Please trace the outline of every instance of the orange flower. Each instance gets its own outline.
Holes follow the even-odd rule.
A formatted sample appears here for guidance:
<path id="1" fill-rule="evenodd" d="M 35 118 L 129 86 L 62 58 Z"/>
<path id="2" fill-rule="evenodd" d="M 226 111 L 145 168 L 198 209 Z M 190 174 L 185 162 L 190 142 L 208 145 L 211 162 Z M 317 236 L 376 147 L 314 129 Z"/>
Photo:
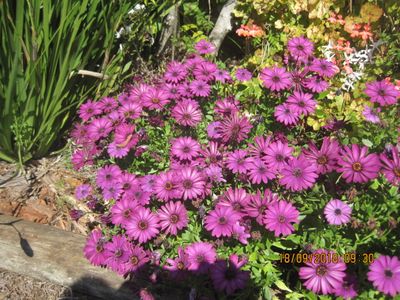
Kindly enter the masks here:
<path id="1" fill-rule="evenodd" d="M 250 37 L 262 37 L 265 33 L 262 28 L 254 24 L 250 24 L 248 25 L 241 25 L 241 27 L 240 28 L 236 30 L 236 33 L 239 35 L 237 36 Z"/>

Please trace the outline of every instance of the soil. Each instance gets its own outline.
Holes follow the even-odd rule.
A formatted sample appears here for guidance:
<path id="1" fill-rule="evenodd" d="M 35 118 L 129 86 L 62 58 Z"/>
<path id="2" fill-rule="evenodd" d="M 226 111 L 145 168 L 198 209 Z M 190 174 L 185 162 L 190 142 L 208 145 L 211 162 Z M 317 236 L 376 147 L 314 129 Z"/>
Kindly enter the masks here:
<path id="1" fill-rule="evenodd" d="M 34 162 L 27 166 L 24 173 L 19 173 L 16 166 L 4 162 L 0 162 L 0 214 L 8 215 L 43 224 L 47 224 L 65 230 L 77 233 L 84 235 L 88 235 L 90 223 L 94 221 L 95 217 L 89 210 L 85 204 L 77 200 L 74 196 L 75 188 L 87 180 L 85 174 L 79 173 L 69 167 L 67 158 L 62 156 L 45 158 Z M 84 212 L 84 216 L 77 220 L 72 219 L 70 215 L 70 209 L 78 209 Z"/>

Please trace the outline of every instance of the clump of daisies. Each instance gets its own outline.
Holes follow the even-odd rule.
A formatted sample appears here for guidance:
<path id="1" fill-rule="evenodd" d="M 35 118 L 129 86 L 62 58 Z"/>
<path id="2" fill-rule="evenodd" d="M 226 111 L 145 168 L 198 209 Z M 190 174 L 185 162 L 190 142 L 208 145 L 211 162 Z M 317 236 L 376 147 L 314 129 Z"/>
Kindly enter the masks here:
<path id="1" fill-rule="evenodd" d="M 153 82 L 140 82 L 133 85 L 116 97 L 106 97 L 97 102 L 89 101 L 80 106 L 79 114 L 81 121 L 72 132 L 72 138 L 76 146 L 72 158 L 73 167 L 78 170 L 86 166 L 95 166 L 95 175 L 91 184 L 84 184 L 76 189 L 77 199 L 85 200 L 91 209 L 102 214 L 101 223 L 91 232 L 83 253 L 92 264 L 109 268 L 122 276 L 150 278 L 152 282 L 166 278 L 181 282 L 192 282 L 193 278 L 206 278 L 218 292 L 232 294 L 243 291 L 253 276 L 245 250 L 239 255 L 232 250 L 253 243 L 254 232 L 260 232 L 264 239 L 283 239 L 293 234 L 298 228 L 301 218 L 302 207 L 294 201 L 292 195 L 303 193 L 331 176 L 341 177 L 346 184 L 364 184 L 378 177 L 381 173 L 393 184 L 400 184 L 399 152 L 394 146 L 390 155 L 371 153 L 367 147 L 355 144 L 342 146 L 335 137 L 325 136 L 319 141 L 304 141 L 303 145 L 291 145 L 283 134 L 254 135 L 254 120 L 246 116 L 241 103 L 232 95 L 219 94 L 222 89 L 235 81 L 248 81 L 252 75 L 248 70 L 238 69 L 234 75 L 218 66 L 213 60 L 214 46 L 203 39 L 195 47 L 197 53 L 189 55 L 184 61 L 173 61 L 168 64 L 164 73 Z M 314 57 L 314 44 L 302 36 L 288 41 L 287 68 L 274 67 L 263 69 L 260 75 L 266 89 L 281 94 L 288 93 L 286 100 L 275 108 L 276 121 L 291 126 L 296 125 L 302 116 L 313 115 L 318 101 L 316 95 L 330 87 L 328 82 L 337 71 L 333 63 Z M 300 278 L 305 279 L 305 287 L 317 293 L 333 293 L 346 282 L 345 263 L 321 265 L 311 263 L 300 270 Z M 130 171 L 129 162 L 142 159 L 142 154 L 149 150 L 152 142 L 146 132 L 151 129 L 164 127 L 167 122 L 173 129 L 164 153 L 168 153 L 169 160 L 167 168 L 154 164 L 151 174 Z M 335 199 L 327 203 L 320 215 L 325 215 L 328 226 L 346 226 L 350 221 L 352 209 L 346 202 Z M 379 101 L 393 103 L 393 91 L 384 86 L 385 96 L 379 91 L 369 93 Z M 395 289 L 384 288 L 384 292 L 392 293 Z M 195 227 L 198 232 L 188 240 Z"/>

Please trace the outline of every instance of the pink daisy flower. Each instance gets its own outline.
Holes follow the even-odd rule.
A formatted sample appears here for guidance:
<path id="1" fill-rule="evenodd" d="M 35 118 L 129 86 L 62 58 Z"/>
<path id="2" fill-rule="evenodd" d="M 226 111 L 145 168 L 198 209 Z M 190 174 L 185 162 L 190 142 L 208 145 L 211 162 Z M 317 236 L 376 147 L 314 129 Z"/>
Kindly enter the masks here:
<path id="1" fill-rule="evenodd" d="M 371 102 L 375 102 L 380 104 L 382 106 L 393 105 L 397 103 L 397 98 L 400 96 L 400 92 L 396 89 L 394 85 L 384 80 L 380 81 L 377 81 L 366 83 L 366 88 L 363 93 L 367 94 L 370 98 Z"/>
<path id="2" fill-rule="evenodd" d="M 187 72 L 185 66 L 181 63 L 174 61 L 173 61 L 168 64 L 167 69 L 164 75 L 165 80 L 168 82 L 177 83 L 185 79 L 187 75 Z"/>
<path id="3" fill-rule="evenodd" d="M 334 200 L 329 201 L 325 207 L 324 209 L 324 213 L 327 220 L 329 224 L 334 225 L 341 225 L 350 222 L 352 210 L 350 206 L 343 202 L 337 199 L 332 199 Z"/>
<path id="4" fill-rule="evenodd" d="M 203 274 L 207 272 L 209 268 L 209 266 L 215 263 L 217 254 L 212 244 L 205 242 L 195 242 L 186 247 L 185 251 L 189 264 L 188 270 L 194 271 L 197 273 Z"/>
<path id="5" fill-rule="evenodd" d="M 139 104 L 135 102 L 130 102 L 132 103 L 127 103 L 121 106 L 118 110 L 118 111 L 124 118 L 125 119 L 130 119 L 132 120 L 137 119 L 141 117 L 142 110 L 142 106 Z"/>
<path id="6" fill-rule="evenodd" d="M 278 141 L 271 143 L 266 151 L 266 155 L 262 159 L 267 163 L 270 168 L 279 171 L 286 165 L 286 161 L 291 157 L 292 150 L 294 150 L 286 143 L 281 142 L 283 141 L 278 140 Z"/>
<path id="7" fill-rule="evenodd" d="M 314 143 L 309 143 L 309 150 L 303 150 L 305 157 L 317 166 L 317 174 L 325 174 L 334 171 L 337 166 L 337 160 L 339 156 L 339 152 L 340 148 L 339 143 L 335 140 L 328 137 L 324 137 L 322 144 L 319 150 Z"/>
<path id="8" fill-rule="evenodd" d="M 236 99 L 224 98 L 226 99 L 221 99 L 215 102 L 215 104 L 214 111 L 220 115 L 228 117 L 239 112 L 240 106 L 239 108 L 240 103 Z"/>
<path id="9" fill-rule="evenodd" d="M 215 80 L 221 82 L 221 83 L 225 83 L 231 81 L 232 79 L 228 71 L 220 69 L 217 69 L 214 75 L 215 76 Z"/>
<path id="10" fill-rule="evenodd" d="M 286 102 L 293 111 L 294 112 L 300 114 L 308 115 L 314 112 L 317 102 L 313 99 L 313 95 L 312 94 L 304 93 L 300 91 L 294 91 L 293 95 L 289 96 Z"/>
<path id="11" fill-rule="evenodd" d="M 166 105 L 170 102 L 168 93 L 164 90 L 155 88 L 150 88 L 147 92 L 143 97 L 143 106 L 144 106 L 151 110 L 159 110 L 163 109 L 165 105 Z"/>
<path id="12" fill-rule="evenodd" d="M 324 91 L 329 87 L 329 83 L 322 79 L 321 77 L 317 76 L 313 76 L 309 78 L 307 78 L 304 82 L 304 86 L 309 89 L 313 92 L 316 93 L 320 93 Z"/>
<path id="13" fill-rule="evenodd" d="M 91 185 L 87 184 L 84 184 L 77 186 L 75 190 L 75 196 L 77 200 L 81 200 L 85 199 L 91 195 L 92 195 L 92 189 Z"/>
<path id="14" fill-rule="evenodd" d="M 116 182 L 111 186 L 112 185 L 102 188 L 102 195 L 105 200 L 109 200 L 113 199 L 118 200 L 123 192 L 121 184 L 120 184 L 117 182 Z"/>
<path id="15" fill-rule="evenodd" d="M 380 255 L 369 267 L 369 271 L 367 275 L 368 276 L 368 280 L 372 282 L 374 287 L 379 291 L 384 293 L 393 297 L 400 293 L 400 260 L 396 257 L 392 257 L 385 255 Z"/>
<path id="16" fill-rule="evenodd" d="M 380 113 L 380 108 L 374 109 L 371 107 L 367 105 L 365 105 L 362 113 L 365 119 L 366 120 L 372 123 L 377 124 L 381 123 L 381 121 L 378 115 L 379 111 Z"/>
<path id="17" fill-rule="evenodd" d="M 216 165 L 211 165 L 204 169 L 204 170 L 207 176 L 211 182 L 226 182 L 226 181 L 223 176 L 222 172 L 222 168 Z"/>
<path id="18" fill-rule="evenodd" d="M 223 142 L 226 143 L 231 142 L 238 143 L 247 138 L 248 134 L 251 130 L 252 126 L 249 121 L 246 117 L 241 117 L 237 114 L 235 114 L 223 120 L 220 125 L 220 130 Z"/>
<path id="19" fill-rule="evenodd" d="M 314 45 L 311 41 L 306 38 L 302 37 L 295 37 L 288 41 L 287 45 L 290 53 L 294 58 L 298 58 L 307 57 L 312 55 L 314 50 Z"/>
<path id="20" fill-rule="evenodd" d="M 233 152 L 229 153 L 227 157 L 226 164 L 227 168 L 233 172 L 234 173 L 240 173 L 244 174 L 245 173 L 250 169 L 252 160 L 251 158 L 247 157 L 248 154 L 246 150 L 238 149 Z"/>
<path id="21" fill-rule="evenodd" d="M 299 114 L 297 110 L 295 109 L 290 105 L 286 103 L 283 103 L 283 104 L 276 106 L 274 115 L 277 121 L 286 125 L 296 125 L 299 120 Z"/>
<path id="22" fill-rule="evenodd" d="M 150 259 L 147 254 L 141 246 L 130 244 L 128 250 L 128 258 L 127 262 L 123 265 L 123 274 L 125 274 L 139 271 L 146 263 L 150 261 Z"/>
<path id="23" fill-rule="evenodd" d="M 271 142 L 271 137 L 269 136 L 257 136 L 253 138 L 255 139 L 253 144 L 248 144 L 248 150 L 251 156 L 255 158 L 261 158 L 266 155 L 267 150 L 269 145 Z"/>
<path id="24" fill-rule="evenodd" d="M 169 172 L 159 173 L 154 182 L 153 189 L 154 187 L 154 192 L 158 198 L 164 201 L 168 201 L 174 199 L 180 198 L 182 196 L 182 192 L 178 187 L 179 179 L 174 171 L 170 171 Z"/>
<path id="25" fill-rule="evenodd" d="M 248 174 L 250 178 L 251 183 L 254 184 L 268 183 L 268 181 L 274 178 L 275 178 L 275 172 L 269 168 L 265 162 L 258 158 L 252 158 L 248 170 Z"/>
<path id="26" fill-rule="evenodd" d="M 237 69 L 235 75 L 237 80 L 242 82 L 250 80 L 252 77 L 252 76 L 251 72 L 246 69 L 242 68 L 238 68 L 240 69 Z"/>
<path id="27" fill-rule="evenodd" d="M 196 66 L 193 71 L 193 75 L 195 76 L 196 80 L 205 81 L 203 82 L 208 82 L 214 79 L 214 75 L 217 69 L 217 65 L 213 63 L 208 61 L 204 61 Z"/>
<path id="28" fill-rule="evenodd" d="M 165 231 L 168 234 L 177 235 L 178 231 L 182 229 L 187 226 L 188 222 L 188 218 L 187 211 L 183 204 L 179 201 L 177 202 L 169 202 L 160 208 L 158 215 L 160 222 L 161 229 Z"/>
<path id="29" fill-rule="evenodd" d="M 218 204 L 217 202 L 217 206 L 227 206 L 233 208 L 233 210 L 240 213 L 240 217 L 245 215 L 243 212 L 245 207 L 247 207 L 249 202 L 249 197 L 245 190 L 241 188 L 235 189 L 229 188 L 220 198 Z"/>
<path id="30" fill-rule="evenodd" d="M 391 152 L 392 156 L 391 159 L 385 154 L 380 154 L 380 159 L 382 163 L 382 172 L 388 181 L 394 185 L 400 185 L 400 158 L 398 149 L 394 146 L 391 146 Z"/>
<path id="31" fill-rule="evenodd" d="M 102 98 L 99 105 L 103 112 L 105 113 L 109 113 L 115 110 L 118 106 L 118 102 L 112 97 L 106 97 Z"/>
<path id="32" fill-rule="evenodd" d="M 188 99 L 180 102 L 174 107 L 171 114 L 173 118 L 177 121 L 178 124 L 185 126 L 195 127 L 202 119 L 202 113 L 197 102 L 193 100 Z"/>
<path id="33" fill-rule="evenodd" d="M 159 232 L 159 219 L 157 215 L 150 211 L 150 209 L 142 207 L 139 207 L 136 211 L 132 218 L 132 221 L 126 225 L 126 232 L 129 237 L 139 241 L 139 243 L 144 243 L 150 240 L 156 236 Z"/>
<path id="34" fill-rule="evenodd" d="M 315 260 L 311 261 L 312 262 L 307 262 L 305 267 L 301 267 L 299 271 L 299 275 L 301 279 L 305 280 L 304 284 L 306 288 L 318 294 L 322 293 L 323 295 L 329 294 L 334 292 L 342 286 L 345 276 L 346 264 L 341 261 L 337 262 L 323 263 L 315 263 Z M 327 255 L 333 255 L 333 253 L 323 249 L 319 249 L 314 252 L 314 254 Z"/>
<path id="35" fill-rule="evenodd" d="M 338 161 L 339 166 L 337 169 L 338 172 L 343 172 L 342 176 L 348 183 L 353 182 L 360 183 L 364 183 L 376 178 L 378 176 L 381 166 L 380 161 L 378 155 L 374 154 L 368 154 L 368 148 L 364 146 L 362 147 L 354 143 L 351 147 L 345 146 L 340 152 L 341 156 L 339 156 Z"/>
<path id="36" fill-rule="evenodd" d="M 181 137 L 174 139 L 172 142 L 171 153 L 176 156 L 181 160 L 191 160 L 195 158 L 199 155 L 200 149 L 201 151 L 200 145 L 198 142 L 190 137 Z"/>
<path id="37" fill-rule="evenodd" d="M 335 296 L 340 297 L 341 297 L 346 300 L 352 299 L 356 297 L 358 294 L 356 290 L 356 279 L 354 276 L 350 276 L 347 274 L 342 284 L 339 288 L 336 288 L 334 292 Z"/>
<path id="38" fill-rule="evenodd" d="M 120 168 L 116 165 L 106 165 L 98 170 L 97 173 L 96 179 L 96 183 L 99 187 L 104 188 L 108 187 L 113 186 L 119 181 L 119 177 L 123 174 Z"/>
<path id="39" fill-rule="evenodd" d="M 213 236 L 218 237 L 224 236 L 227 237 L 231 236 L 233 232 L 233 227 L 235 223 L 241 219 L 241 216 L 234 211 L 231 207 L 227 206 L 218 206 L 213 210 L 211 210 L 205 218 L 205 228 L 210 231 Z"/>
<path id="40" fill-rule="evenodd" d="M 232 295 L 235 291 L 240 290 L 245 288 L 250 277 L 250 271 L 244 271 L 239 269 L 248 262 L 246 259 L 240 260 L 236 254 L 232 254 L 229 258 L 228 263 L 224 260 L 219 260 L 211 266 L 210 271 L 210 275 L 214 286 L 216 290 L 226 292 L 227 295 Z"/>
<path id="41" fill-rule="evenodd" d="M 105 250 L 105 246 L 107 243 L 105 238 L 102 234 L 101 230 L 97 229 L 94 229 L 90 234 L 86 242 L 86 244 L 84 248 L 84 253 L 85 257 L 89 260 L 91 264 L 97 266 L 102 265 L 104 264 L 106 259 Z"/>
<path id="42" fill-rule="evenodd" d="M 109 119 L 105 118 L 98 118 L 100 119 L 95 119 L 88 125 L 87 130 L 88 137 L 94 142 L 102 138 L 103 138 L 107 137 L 112 130 L 113 126 L 113 125 Z"/>
<path id="43" fill-rule="evenodd" d="M 265 221 L 263 221 L 267 207 L 273 203 L 277 202 L 279 199 L 278 195 L 276 193 L 272 193 L 269 189 L 266 189 L 262 195 L 259 189 L 256 194 L 252 195 L 250 195 L 249 200 L 246 207 L 245 206 L 245 211 L 248 216 L 255 218 L 258 224 L 263 225 Z"/>
<path id="44" fill-rule="evenodd" d="M 243 226 L 238 222 L 237 222 L 233 225 L 232 232 L 232 237 L 237 240 L 241 243 L 245 245 L 249 244 L 248 243 L 248 239 L 252 236 L 251 235 L 245 226 Z"/>
<path id="45" fill-rule="evenodd" d="M 190 90 L 193 94 L 194 95 L 200 97 L 207 97 L 209 96 L 211 91 L 211 87 L 207 82 L 199 80 L 193 80 L 190 84 Z"/>
<path id="46" fill-rule="evenodd" d="M 178 247 L 178 255 L 175 259 L 167 258 L 165 262 L 169 265 L 165 265 L 164 264 L 163 269 L 167 270 L 171 273 L 168 274 L 174 279 L 179 280 L 186 278 L 187 274 L 187 271 L 189 267 L 189 262 L 187 256 L 184 251 L 183 247 Z"/>
<path id="47" fill-rule="evenodd" d="M 221 122 L 219 121 L 216 121 L 209 123 L 207 127 L 207 134 L 210 139 L 220 139 L 222 136 L 220 132 Z"/>
<path id="48" fill-rule="evenodd" d="M 106 258 L 105 263 L 110 269 L 120 274 L 124 272 L 123 268 L 124 264 L 128 261 L 129 255 L 129 243 L 125 236 L 116 235 L 112 237 L 112 241 L 106 244 L 104 253 Z"/>
<path id="49" fill-rule="evenodd" d="M 281 235 L 284 236 L 290 235 L 294 230 L 293 223 L 299 223 L 299 212 L 291 203 L 286 201 L 281 200 L 272 203 L 268 206 L 264 217 L 263 222 L 268 230 L 273 231 L 275 236 L 277 237 Z"/>
<path id="50" fill-rule="evenodd" d="M 205 148 L 201 150 L 201 154 L 204 159 L 206 164 L 209 165 L 214 165 L 223 166 L 224 154 L 222 149 L 220 152 L 220 145 L 216 142 L 210 141 Z"/>
<path id="51" fill-rule="evenodd" d="M 149 91 L 151 88 L 149 85 L 141 83 L 134 87 L 129 90 L 129 94 L 125 101 L 125 99 L 123 99 L 119 98 L 119 100 L 122 104 L 128 102 L 136 102 L 140 104 L 143 104 L 143 99 L 148 96 L 147 95 Z"/>
<path id="52" fill-rule="evenodd" d="M 330 78 L 332 77 L 339 71 L 337 66 L 331 62 L 328 61 L 324 59 L 314 59 L 310 67 L 310 70 L 315 72 L 322 76 Z"/>
<path id="53" fill-rule="evenodd" d="M 94 102 L 89 100 L 80 106 L 79 109 L 78 113 L 80 118 L 84 121 L 88 121 L 90 119 L 94 116 L 98 115 L 102 113 L 101 105 L 97 102 Z"/>
<path id="54" fill-rule="evenodd" d="M 214 45 L 211 43 L 203 39 L 201 40 L 195 44 L 195 48 L 197 52 L 201 55 L 213 53 L 216 49 Z"/>
<path id="55" fill-rule="evenodd" d="M 285 68 L 274 67 L 272 68 L 265 68 L 261 70 L 261 74 L 260 77 L 263 82 L 264 86 L 273 91 L 279 91 L 284 90 L 288 88 L 292 85 L 291 77 L 290 73 L 286 72 Z"/>
<path id="56" fill-rule="evenodd" d="M 196 198 L 200 196 L 203 192 L 205 187 L 205 183 L 203 174 L 198 171 L 195 168 L 189 167 L 184 168 L 177 172 L 179 175 L 180 180 L 179 181 L 179 188 L 183 194 L 182 196 L 184 200 L 191 200 Z"/>
<path id="57" fill-rule="evenodd" d="M 116 225 L 120 225 L 124 227 L 132 221 L 133 216 L 139 207 L 138 203 L 131 200 L 127 197 L 123 197 L 122 199 L 118 201 L 112 206 L 111 211 L 111 219 L 112 223 Z"/>
<path id="58" fill-rule="evenodd" d="M 318 177 L 316 165 L 311 163 L 302 155 L 297 158 L 294 158 L 288 161 L 287 165 L 282 168 L 281 173 L 282 176 L 279 183 L 292 191 L 298 191 L 302 190 L 307 189 L 313 186 L 316 181 Z"/>

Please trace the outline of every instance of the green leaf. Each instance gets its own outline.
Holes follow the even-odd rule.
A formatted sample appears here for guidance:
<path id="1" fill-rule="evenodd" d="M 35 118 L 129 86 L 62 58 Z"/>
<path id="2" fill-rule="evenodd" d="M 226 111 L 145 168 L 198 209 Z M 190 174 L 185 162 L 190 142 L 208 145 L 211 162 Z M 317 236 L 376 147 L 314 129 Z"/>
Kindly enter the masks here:
<path id="1" fill-rule="evenodd" d="M 282 281 L 280 280 L 278 280 L 274 282 L 277 287 L 281 290 L 287 291 L 288 292 L 292 292 L 292 290 L 286 286 L 286 284 Z"/>

